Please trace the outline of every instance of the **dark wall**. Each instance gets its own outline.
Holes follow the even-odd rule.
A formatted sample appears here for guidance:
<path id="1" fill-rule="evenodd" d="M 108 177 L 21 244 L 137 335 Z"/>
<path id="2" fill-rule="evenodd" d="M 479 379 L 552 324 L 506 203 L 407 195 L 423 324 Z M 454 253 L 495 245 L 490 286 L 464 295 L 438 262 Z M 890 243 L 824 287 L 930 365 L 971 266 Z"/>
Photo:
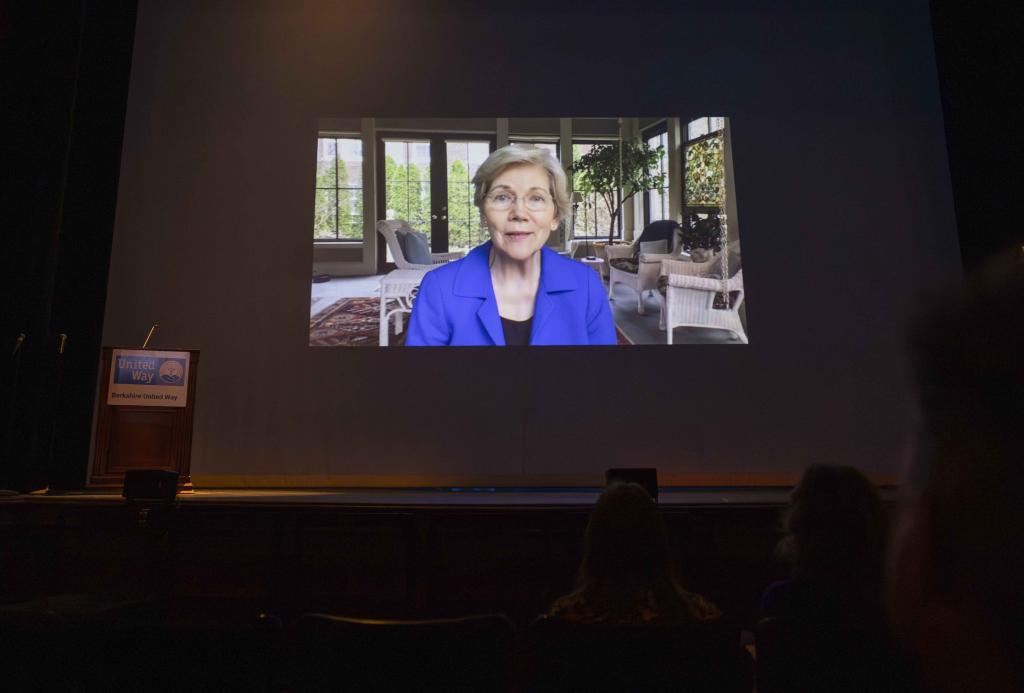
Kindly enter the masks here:
<path id="1" fill-rule="evenodd" d="M 1018 222 L 1019 163 L 1024 155 L 1024 141 L 1018 115 L 1024 102 L 1020 81 L 1014 77 L 1024 63 L 1024 51 L 1019 40 L 1024 24 L 1016 14 L 983 5 L 936 1 L 931 3 L 933 28 L 941 91 L 962 258 L 966 270 L 978 269 L 995 252 L 1013 252 L 1020 257 L 1024 252 L 1024 232 Z"/>
<path id="2" fill-rule="evenodd" d="M 135 344 L 151 322 L 162 323 L 157 346 L 198 348 L 203 352 L 192 461 L 196 481 L 342 477 L 353 483 L 479 477 L 505 483 L 521 474 L 543 484 L 546 474 L 573 474 L 596 480 L 607 465 L 645 463 L 692 479 L 785 480 L 813 461 L 852 462 L 878 474 L 895 473 L 911 407 L 903 363 L 902 333 L 922 290 L 958 279 L 959 262 L 927 5 L 805 3 L 788 9 L 747 4 L 683 10 L 652 6 L 581 13 L 559 8 L 418 10 L 408 4 L 142 3 L 139 13 L 104 333 L 107 345 Z M 313 164 L 317 119 L 350 116 L 591 116 L 652 113 L 729 115 L 748 296 L 750 347 L 405 351 L 309 349 L 307 340 Z"/>
<path id="3" fill-rule="evenodd" d="M 131 259 L 118 271 L 103 342 L 132 344 L 188 288 L 161 345 L 204 348 L 204 369 L 195 462 L 197 472 L 466 472 L 488 459 L 513 472 L 587 467 L 595 460 L 639 460 L 692 470 L 756 473 L 836 457 L 892 471 L 907 407 L 898 334 L 919 290 L 955 275 L 953 232 L 933 52 L 937 52 L 964 262 L 969 266 L 1019 237 L 1012 223 L 1012 167 L 1021 146 L 1014 124 L 1019 91 L 1005 78 L 1019 61 L 1015 23 L 1004 13 L 933 3 L 934 49 L 925 3 L 802 3 L 762 10 L 759 3 L 716 4 L 717 13 L 650 5 L 625 10 L 598 3 L 586 14 L 535 2 L 487 15 L 469 7 L 416 13 L 400 5 L 219 3 L 143 6 L 129 118 L 136 125 L 122 163 L 133 179 L 122 187 L 117 237 L 161 258 L 135 275 Z M 706 348 L 456 355 L 313 352 L 304 346 L 314 119 L 345 115 L 524 116 L 712 112 L 732 116 L 739 206 L 747 260 L 752 346 L 715 353 Z M 134 28 L 134 3 L 0 3 L 4 157 L 0 204 L 4 224 L 2 350 L 25 331 L 20 388 L 12 388 L 12 368 L 3 367 L 4 474 L 42 475 L 69 486 L 84 483 L 109 241 L 126 79 Z M 250 192 L 259 210 L 227 226 L 211 188 Z M 255 386 L 229 364 L 240 349 L 258 352 L 238 366 L 267 374 Z M 56 345 L 59 332 L 70 334 L 59 395 Z M 142 296 L 122 292 L 156 276 Z"/>

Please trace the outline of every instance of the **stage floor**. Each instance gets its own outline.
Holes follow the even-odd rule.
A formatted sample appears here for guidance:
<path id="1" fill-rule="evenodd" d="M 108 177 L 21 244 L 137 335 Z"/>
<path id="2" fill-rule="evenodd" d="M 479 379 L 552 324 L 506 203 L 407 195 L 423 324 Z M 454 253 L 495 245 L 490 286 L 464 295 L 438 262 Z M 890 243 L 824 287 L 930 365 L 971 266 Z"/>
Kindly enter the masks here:
<path id="1" fill-rule="evenodd" d="M 377 507 L 541 507 L 592 506 L 602 489 L 487 489 L 483 488 L 443 489 L 262 489 L 204 489 L 180 493 L 177 498 L 178 503 L 190 505 L 220 505 L 229 504 L 252 505 L 368 506 Z M 787 504 L 791 488 L 662 488 L 659 493 L 659 505 L 663 507 L 734 506 L 777 506 Z M 106 491 L 40 492 L 0 498 L 0 502 L 25 502 L 124 503 L 119 490 Z M 885 501 L 895 499 L 895 490 L 883 487 L 880 491 Z"/>

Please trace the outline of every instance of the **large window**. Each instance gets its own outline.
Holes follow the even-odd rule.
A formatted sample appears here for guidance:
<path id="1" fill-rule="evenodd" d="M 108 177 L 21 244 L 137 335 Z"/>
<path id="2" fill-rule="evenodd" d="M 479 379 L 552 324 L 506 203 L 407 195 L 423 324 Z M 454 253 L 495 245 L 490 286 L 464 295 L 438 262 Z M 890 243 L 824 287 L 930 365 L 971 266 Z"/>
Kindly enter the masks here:
<path id="1" fill-rule="evenodd" d="M 467 251 L 489 239 L 489 233 L 484 229 L 479 211 L 473 203 L 474 191 L 472 180 L 481 164 L 490 155 L 490 142 L 484 141 L 446 140 L 447 181 L 448 251 Z"/>
<path id="2" fill-rule="evenodd" d="M 687 210 L 693 212 L 717 212 L 724 199 L 725 188 L 724 149 L 724 117 L 703 117 L 692 121 L 687 126 L 688 140 L 684 148 L 684 205 Z"/>
<path id="3" fill-rule="evenodd" d="M 689 122 L 687 126 L 687 141 L 684 146 L 683 223 L 689 240 L 684 240 L 684 246 L 688 251 L 694 247 L 720 249 L 720 211 L 725 198 L 724 131 L 724 117 L 702 117 Z"/>
<path id="4" fill-rule="evenodd" d="M 577 210 L 574 231 L 574 237 L 608 237 L 612 224 L 611 214 L 600 195 L 596 193 L 581 193 L 584 197 Z M 615 144 L 611 142 L 574 140 L 572 147 L 574 163 L 596 146 Z M 621 237 L 620 229 L 615 228 L 615 237 Z M 574 185 L 574 192 L 582 192 L 576 190 Z"/>
<path id="5" fill-rule="evenodd" d="M 663 123 L 645 132 L 643 138 L 646 145 L 653 150 L 662 147 L 662 154 L 656 167 L 652 172 L 653 175 L 663 175 L 664 186 L 644 192 L 644 220 L 645 224 L 669 218 L 668 140 L 667 125 Z"/>
<path id="6" fill-rule="evenodd" d="M 313 237 L 319 241 L 362 241 L 364 225 L 363 220 L 362 140 L 355 137 L 331 136 L 318 137 L 314 221 Z"/>
<path id="7" fill-rule="evenodd" d="M 396 140 L 384 139 L 385 165 L 385 183 L 386 219 L 403 219 L 413 228 L 430 234 L 431 181 L 430 176 L 431 164 L 430 140 Z"/>
<path id="8" fill-rule="evenodd" d="M 687 140 L 689 141 L 698 139 L 706 135 L 724 130 L 724 117 L 701 117 L 690 121 L 687 127 Z"/>

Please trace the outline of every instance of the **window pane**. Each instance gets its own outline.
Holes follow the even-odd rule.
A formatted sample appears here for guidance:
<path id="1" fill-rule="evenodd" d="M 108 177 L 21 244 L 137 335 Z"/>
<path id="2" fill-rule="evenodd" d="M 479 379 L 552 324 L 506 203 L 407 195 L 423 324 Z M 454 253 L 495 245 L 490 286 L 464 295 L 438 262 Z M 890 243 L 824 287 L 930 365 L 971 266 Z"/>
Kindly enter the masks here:
<path id="1" fill-rule="evenodd" d="M 658 221 L 664 219 L 664 209 L 662 193 L 662 189 L 654 189 L 649 192 L 649 204 L 648 213 L 650 222 Z"/>
<path id="2" fill-rule="evenodd" d="M 406 176 L 406 169 L 408 162 L 408 152 L 407 143 L 399 141 L 385 141 L 385 158 L 387 178 L 390 180 L 404 180 Z"/>
<path id="3" fill-rule="evenodd" d="M 316 189 L 315 194 L 314 239 L 333 239 L 337 238 L 336 229 L 336 221 L 337 191 L 333 189 Z"/>
<path id="4" fill-rule="evenodd" d="M 405 211 L 403 206 L 399 204 L 400 193 L 404 188 L 397 183 L 386 179 L 384 192 L 386 202 L 385 219 L 392 220 L 405 217 Z"/>
<path id="5" fill-rule="evenodd" d="M 446 160 L 448 164 L 448 178 L 450 183 L 453 179 L 462 182 L 468 182 L 469 178 L 467 162 L 469 157 L 469 142 L 460 142 L 446 141 Z M 458 166 L 454 167 L 457 162 Z"/>
<path id="6" fill-rule="evenodd" d="M 487 231 L 479 214 L 476 214 L 471 217 L 470 223 L 470 227 L 472 231 L 472 242 L 474 247 L 488 240 L 490 236 L 489 232 Z"/>
<path id="7" fill-rule="evenodd" d="M 336 184 L 335 170 L 336 142 L 335 138 L 319 138 L 317 147 L 316 172 L 316 182 L 315 187 L 320 188 L 334 188 Z"/>
<path id="8" fill-rule="evenodd" d="M 386 219 L 400 219 L 405 221 L 414 229 L 430 235 L 429 212 L 429 198 L 430 186 L 429 182 L 421 183 L 396 182 L 387 184 L 385 192 L 387 202 L 386 211 Z"/>
<path id="9" fill-rule="evenodd" d="M 596 193 L 586 193 L 577 213 L 574 234 L 577 237 L 591 236 L 589 237 L 608 237 L 611 224 L 611 215 L 602 197 Z M 573 158 L 574 162 L 578 161 L 581 157 L 603 143 L 573 143 Z M 620 236 L 620 230 L 616 228 L 616 237 Z"/>
<path id="10" fill-rule="evenodd" d="M 490 145 L 486 142 L 471 142 L 469 145 L 467 166 L 470 179 L 475 175 L 479 167 L 490 154 Z"/>
<path id="11" fill-rule="evenodd" d="M 447 181 L 447 195 L 446 204 L 448 209 L 449 251 L 463 250 L 468 247 L 470 233 L 469 222 L 471 217 L 472 195 L 470 191 L 468 162 L 469 156 L 469 142 L 446 142 L 446 152 L 448 164 Z"/>
<path id="12" fill-rule="evenodd" d="M 720 130 L 724 129 L 724 117 L 710 117 L 710 125 L 709 132 L 716 132 Z"/>
<path id="13" fill-rule="evenodd" d="M 595 235 L 607 236 L 611 229 L 611 225 L 612 217 L 605 203 L 599 198 L 595 197 L 595 206 L 597 211 L 595 220 L 596 224 L 594 231 Z"/>
<path id="14" fill-rule="evenodd" d="M 361 240 L 363 236 L 363 191 L 359 189 L 340 189 L 338 193 L 338 220 L 339 238 L 355 240 Z"/>
<path id="15" fill-rule="evenodd" d="M 575 236 L 580 237 L 588 236 L 593 237 L 607 237 L 610 229 L 611 216 L 602 198 L 596 194 L 584 195 L 584 199 L 578 208 L 575 226 Z"/>
<path id="16" fill-rule="evenodd" d="M 319 137 L 317 149 L 317 169 L 314 212 L 314 239 L 345 240 L 359 240 L 363 239 L 362 144 L 359 137 Z"/>
<path id="17" fill-rule="evenodd" d="M 649 190 L 647 214 L 648 222 L 658 221 L 667 218 L 667 188 Z M 665 176 L 664 181 L 667 185 L 667 170 L 668 152 L 667 133 L 663 133 L 650 137 L 645 140 L 646 145 L 653 150 L 662 147 L 662 153 L 656 165 L 652 170 L 652 174 Z"/>
<path id="18" fill-rule="evenodd" d="M 655 149 L 660 145 L 666 149 L 664 156 L 667 156 L 667 133 L 662 133 L 646 139 L 646 143 L 649 148 Z"/>
<path id="19" fill-rule="evenodd" d="M 385 140 L 385 219 L 402 219 L 415 229 L 430 234 L 429 213 L 429 187 L 430 161 L 429 142 L 409 140 Z"/>
<path id="20" fill-rule="evenodd" d="M 595 194 L 583 194 L 583 199 L 577 209 L 575 223 L 571 229 L 575 237 L 595 236 L 596 222 L 595 217 L 597 210 L 595 203 L 597 199 Z M 575 163 L 592 149 L 594 145 L 588 144 L 572 143 L 573 162 Z M 574 185 L 574 192 L 579 192 Z"/>
<path id="21" fill-rule="evenodd" d="M 687 140 L 693 140 L 709 133 L 708 118 L 704 117 L 691 121 L 688 125 L 687 131 L 688 133 Z"/>
<path id="22" fill-rule="evenodd" d="M 470 178 L 489 153 L 489 144 L 485 142 L 449 141 L 445 143 L 448 166 L 447 185 L 448 238 L 448 251 L 464 251 L 477 246 L 475 229 L 473 223 L 479 216 L 473 201 L 473 188 Z"/>
<path id="23" fill-rule="evenodd" d="M 449 181 L 448 194 L 448 205 L 449 251 L 464 250 L 468 248 L 471 240 L 471 221 L 473 217 L 473 208 L 464 198 L 465 186 Z"/>
<path id="24" fill-rule="evenodd" d="M 337 140 L 338 164 L 338 187 L 362 188 L 362 164 L 363 160 L 362 151 L 362 143 L 360 139 L 346 138 Z"/>
<path id="25" fill-rule="evenodd" d="M 430 160 L 430 146 L 429 142 L 409 142 L 409 161 L 410 167 L 414 166 L 424 174 L 421 180 L 429 180 Z"/>
<path id="26" fill-rule="evenodd" d="M 403 219 L 414 229 L 430 236 L 429 206 L 430 202 L 430 182 L 399 182 L 386 187 L 387 203 L 387 219 Z"/>

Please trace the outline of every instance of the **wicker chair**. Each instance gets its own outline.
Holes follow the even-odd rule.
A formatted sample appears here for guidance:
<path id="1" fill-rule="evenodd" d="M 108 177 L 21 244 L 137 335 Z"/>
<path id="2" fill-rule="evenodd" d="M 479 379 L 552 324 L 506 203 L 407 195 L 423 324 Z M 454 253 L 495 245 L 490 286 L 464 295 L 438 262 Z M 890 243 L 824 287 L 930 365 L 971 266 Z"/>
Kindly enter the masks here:
<path id="1" fill-rule="evenodd" d="M 398 230 L 414 231 L 405 220 L 379 220 L 376 225 L 377 230 L 385 239 L 394 259 L 398 269 L 417 269 L 430 270 L 436 266 L 464 257 L 464 252 L 436 253 L 431 254 L 432 264 L 420 264 L 412 263 L 406 260 L 396 234 Z"/>
<path id="2" fill-rule="evenodd" d="M 645 248 L 659 243 L 640 243 L 640 252 L 634 260 L 634 252 L 638 241 L 628 245 L 610 246 L 606 247 L 608 262 L 608 298 L 613 301 L 613 289 L 616 284 L 621 284 L 629 287 L 637 293 L 637 312 L 641 315 L 645 314 L 643 295 L 645 291 L 657 290 L 663 260 L 686 260 L 689 256 L 678 251 L 678 235 L 672 245 L 674 252 L 665 253 L 644 252 Z"/>
<path id="3" fill-rule="evenodd" d="M 659 290 L 662 300 L 660 327 L 667 332 L 667 344 L 673 344 L 673 328 L 681 326 L 701 327 L 731 331 L 743 344 L 748 342 L 738 310 L 744 301 L 743 273 L 741 268 L 726 281 L 726 289 L 731 297 L 730 306 L 726 306 L 721 294 L 723 287 L 721 278 L 707 274 L 718 269 L 721 260 L 717 257 L 706 263 L 683 262 L 676 260 L 667 260 L 662 262 L 662 273 L 667 276 Z"/>

